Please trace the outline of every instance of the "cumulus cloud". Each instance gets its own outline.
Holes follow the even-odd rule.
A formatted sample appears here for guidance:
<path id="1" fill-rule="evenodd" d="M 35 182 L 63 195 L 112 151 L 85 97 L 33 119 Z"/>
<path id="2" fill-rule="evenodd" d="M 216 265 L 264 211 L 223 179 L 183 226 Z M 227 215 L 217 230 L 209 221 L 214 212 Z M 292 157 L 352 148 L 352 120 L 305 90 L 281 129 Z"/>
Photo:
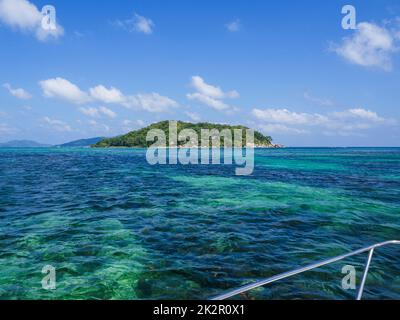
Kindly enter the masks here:
<path id="1" fill-rule="evenodd" d="M 363 22 L 358 24 L 356 29 L 351 37 L 345 37 L 340 45 L 332 45 L 332 50 L 351 63 L 366 67 L 377 67 L 389 72 L 392 68 L 392 56 L 397 51 L 396 42 L 399 38 L 398 30 L 392 30 L 384 26 L 380 26 L 373 23 Z"/>
<path id="2" fill-rule="evenodd" d="M 68 124 L 63 121 L 55 119 L 50 118 L 48 117 L 44 117 L 43 119 L 44 123 L 51 127 L 53 129 L 60 132 L 71 132 L 72 130 L 72 128 Z"/>
<path id="3" fill-rule="evenodd" d="M 239 93 L 236 91 L 223 92 L 221 88 L 219 87 L 208 84 L 199 76 L 194 76 L 193 75 L 191 84 L 194 89 L 199 92 L 199 93 L 212 98 L 219 99 L 230 98 L 232 99 L 239 98 Z"/>
<path id="4" fill-rule="evenodd" d="M 92 98 L 106 103 L 120 104 L 121 105 L 128 108 L 139 108 L 152 113 L 165 112 L 174 107 L 178 106 L 177 102 L 165 96 L 163 96 L 158 93 L 142 93 L 134 95 L 126 96 L 119 90 L 113 87 L 108 89 L 101 85 L 90 89 L 90 94 Z"/>
<path id="5" fill-rule="evenodd" d="M 129 96 L 123 106 L 130 108 L 140 108 L 146 111 L 153 113 L 165 112 L 170 110 L 170 109 L 178 106 L 177 102 L 165 96 L 152 92 L 154 93 L 137 94 L 133 96 Z"/>
<path id="6" fill-rule="evenodd" d="M 344 119 L 349 118 L 361 119 L 377 123 L 383 122 L 386 120 L 385 119 L 381 117 L 375 112 L 368 110 L 367 110 L 360 108 L 354 108 L 356 109 L 351 109 L 341 112 L 336 112 L 332 114 L 333 117 L 340 118 Z"/>
<path id="7" fill-rule="evenodd" d="M 29 29 L 36 28 L 42 16 L 35 5 L 25 0 L 0 0 L 0 17 L 1 21 L 9 26 L 23 30 Z"/>
<path id="8" fill-rule="evenodd" d="M 102 116 L 103 115 L 110 118 L 114 118 L 117 117 L 117 114 L 113 111 L 103 106 L 98 108 L 91 107 L 83 108 L 83 107 L 79 109 L 80 112 L 85 115 L 91 117 L 98 118 Z"/>
<path id="9" fill-rule="evenodd" d="M 57 24 L 56 29 L 54 29 L 48 30 L 41 27 L 37 28 L 35 34 L 37 39 L 43 42 L 48 40 L 49 39 L 53 38 L 56 39 L 64 35 L 64 29 L 61 25 Z"/>
<path id="10" fill-rule="evenodd" d="M 57 24 L 55 30 L 47 30 L 42 27 L 42 20 L 43 16 L 42 14 L 35 5 L 27 0 L 0 0 L 0 21 L 4 24 L 16 30 L 34 34 L 40 41 L 44 41 L 51 37 L 58 38 L 64 34 L 64 30 L 61 25 Z"/>
<path id="11" fill-rule="evenodd" d="M 311 127 L 319 127 L 325 129 L 329 129 L 331 134 L 336 131 L 339 135 L 354 133 L 352 132 L 359 130 L 364 130 L 383 125 L 392 125 L 397 122 L 392 119 L 386 119 L 380 116 L 375 112 L 361 108 L 356 108 L 338 112 L 332 112 L 325 115 L 314 113 L 304 113 L 294 112 L 287 109 L 252 109 L 252 115 L 262 122 L 260 126 L 271 131 L 275 130 L 280 133 L 293 134 L 307 133 Z"/>
<path id="12" fill-rule="evenodd" d="M 28 100 L 32 98 L 31 94 L 25 90 L 21 88 L 12 88 L 12 86 L 10 84 L 6 83 L 2 85 L 4 86 L 3 87 L 8 90 L 9 93 L 15 97 L 22 100 Z"/>
<path id="13" fill-rule="evenodd" d="M 241 27 L 240 19 L 239 21 L 238 19 L 233 21 L 232 21 L 226 24 L 225 26 L 228 31 L 232 32 L 236 32 L 240 31 Z"/>
<path id="14" fill-rule="evenodd" d="M 76 104 L 81 104 L 98 101 L 109 104 L 116 104 L 128 108 L 138 108 L 151 113 L 156 113 L 169 111 L 171 108 L 178 107 L 178 103 L 169 97 L 163 96 L 158 93 L 142 93 L 134 95 L 124 95 L 121 91 L 114 87 L 107 89 L 104 85 L 99 85 L 89 89 L 88 92 L 81 90 L 78 86 L 63 78 L 56 78 L 40 81 L 39 83 L 42 88 L 44 96 L 50 98 L 58 98 Z M 110 110 L 104 107 L 97 109 L 97 116 L 101 113 L 110 117 L 114 117 L 117 115 Z M 79 110 L 87 115 L 96 116 L 95 108 L 82 108 Z"/>
<path id="15" fill-rule="evenodd" d="M 110 118 L 114 118 L 117 117 L 117 114 L 113 111 L 103 106 L 99 108 L 99 112 L 104 115 Z"/>
<path id="16" fill-rule="evenodd" d="M 231 107 L 227 104 L 222 101 L 208 96 L 200 93 L 194 93 L 192 94 L 188 94 L 187 97 L 190 100 L 195 100 L 211 107 L 219 111 L 229 110 Z"/>
<path id="17" fill-rule="evenodd" d="M 327 117 L 319 114 L 299 113 L 290 111 L 287 109 L 264 109 L 266 110 L 258 109 L 253 109 L 252 112 L 253 115 L 260 120 L 263 120 L 275 123 L 280 123 L 300 125 L 314 125 L 324 123 L 328 121 Z"/>
<path id="18" fill-rule="evenodd" d="M 117 27 L 125 30 L 129 32 L 134 32 L 143 33 L 147 35 L 153 34 L 153 30 L 155 26 L 154 22 L 150 19 L 135 13 L 132 18 L 124 20 L 117 20 L 112 23 L 113 25 Z"/>
<path id="19" fill-rule="evenodd" d="M 269 134 L 277 133 L 282 134 L 297 134 L 295 135 L 301 134 L 305 134 L 309 133 L 309 131 L 302 129 L 292 128 L 282 124 L 265 124 L 263 125 L 259 125 L 259 129 Z"/>
<path id="20" fill-rule="evenodd" d="M 190 100 L 194 100 L 211 107 L 219 111 L 231 111 L 237 109 L 229 105 L 222 100 L 225 99 L 234 99 L 239 98 L 239 94 L 237 91 L 233 91 L 225 92 L 219 87 L 208 84 L 199 76 L 193 76 L 191 80 L 191 86 L 198 92 L 187 94 L 187 98 Z"/>
<path id="21" fill-rule="evenodd" d="M 43 95 L 48 98 L 58 98 L 72 103 L 81 104 L 89 102 L 91 100 L 88 94 L 80 89 L 78 86 L 65 79 L 57 77 L 59 78 L 50 79 L 41 81 L 39 83 L 43 91 Z"/>
<path id="22" fill-rule="evenodd" d="M 99 85 L 95 87 L 90 89 L 90 93 L 91 97 L 102 102 L 107 103 L 113 103 L 117 104 L 125 102 L 125 98 L 121 91 L 113 87 L 109 89 L 108 89 L 102 85 Z"/>
<path id="23" fill-rule="evenodd" d="M 100 115 L 99 110 L 96 108 L 91 107 L 85 108 L 84 109 L 83 107 L 79 109 L 80 112 L 85 115 L 91 117 L 99 117 Z"/>

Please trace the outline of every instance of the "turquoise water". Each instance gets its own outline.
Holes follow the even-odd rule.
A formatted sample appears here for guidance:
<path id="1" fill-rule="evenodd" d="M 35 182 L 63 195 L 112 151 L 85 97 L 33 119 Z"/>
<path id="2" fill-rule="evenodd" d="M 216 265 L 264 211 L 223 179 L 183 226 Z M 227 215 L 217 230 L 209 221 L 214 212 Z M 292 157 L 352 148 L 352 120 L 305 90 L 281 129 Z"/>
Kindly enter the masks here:
<path id="1" fill-rule="evenodd" d="M 196 299 L 207 298 L 234 287 L 381 241 L 400 239 L 400 149 L 372 149 L 302 149 L 256 150 L 255 169 L 253 176 L 243 177 L 234 176 L 234 166 L 148 166 L 144 150 L 38 149 L 0 149 L 0 299 Z M 359 281 L 366 255 L 331 265 L 249 293 L 247 299 L 352 299 L 357 292 L 341 289 L 342 267 L 346 264 L 355 265 Z M 377 249 L 367 282 L 365 298 L 400 299 L 400 247 Z M 57 269 L 57 290 L 47 291 L 41 288 L 42 267 L 50 264 Z"/>

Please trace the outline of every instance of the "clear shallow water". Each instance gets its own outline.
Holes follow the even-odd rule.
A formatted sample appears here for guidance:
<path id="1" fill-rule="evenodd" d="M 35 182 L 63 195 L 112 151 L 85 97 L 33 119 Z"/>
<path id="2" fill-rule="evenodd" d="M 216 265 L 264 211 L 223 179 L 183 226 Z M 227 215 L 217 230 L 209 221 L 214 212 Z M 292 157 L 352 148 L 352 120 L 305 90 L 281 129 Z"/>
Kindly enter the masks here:
<path id="1" fill-rule="evenodd" d="M 0 299 L 192 299 L 207 298 L 243 284 L 378 242 L 400 238 L 400 149 L 303 149 L 257 150 L 254 175 L 247 177 L 234 176 L 234 166 L 148 166 L 144 150 L 36 149 L 0 149 Z M 269 299 L 352 299 L 356 292 L 341 290 L 342 268 L 345 264 L 355 265 L 360 279 L 366 256 L 360 256 L 251 292 L 247 298 Z M 400 248 L 388 247 L 376 251 L 364 298 L 400 299 Z M 50 292 L 41 289 L 42 267 L 49 264 L 57 267 L 57 290 Z"/>

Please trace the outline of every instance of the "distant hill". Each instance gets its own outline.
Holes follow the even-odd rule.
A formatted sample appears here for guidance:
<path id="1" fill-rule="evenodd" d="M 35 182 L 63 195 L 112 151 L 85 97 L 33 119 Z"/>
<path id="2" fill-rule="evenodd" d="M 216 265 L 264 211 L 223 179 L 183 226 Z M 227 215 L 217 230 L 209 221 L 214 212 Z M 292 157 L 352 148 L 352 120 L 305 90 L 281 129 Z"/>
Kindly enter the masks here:
<path id="1" fill-rule="evenodd" d="M 66 148 L 69 147 L 88 147 L 97 143 L 105 139 L 104 137 L 95 137 L 97 138 L 82 139 L 66 143 L 61 145 L 57 145 L 56 147 Z"/>
<path id="2" fill-rule="evenodd" d="M 4 143 L 0 143 L 0 148 L 40 148 L 49 147 L 52 145 L 42 144 L 34 141 L 28 140 L 13 140 L 15 141 L 11 141 Z"/>
<path id="3" fill-rule="evenodd" d="M 143 148 L 148 147 L 154 143 L 152 142 L 147 142 L 146 137 L 148 132 L 153 129 L 159 129 L 166 133 L 167 141 L 168 145 L 169 125 L 169 121 L 162 121 L 136 131 L 133 131 L 127 134 L 113 138 L 107 138 L 93 145 L 93 147 L 98 148 L 121 147 L 130 147 Z M 178 132 L 184 129 L 193 129 L 198 135 L 200 140 L 201 134 L 201 129 L 216 129 L 220 131 L 227 129 L 231 130 L 233 138 L 233 129 L 248 129 L 247 127 L 241 126 L 235 126 L 206 123 L 196 123 L 196 124 L 178 121 Z M 272 144 L 272 138 L 268 136 L 265 136 L 259 132 L 255 131 L 255 145 L 259 147 L 277 147 Z M 245 145 L 245 132 L 244 135 L 243 146 Z M 223 138 L 221 141 L 221 146 L 223 146 Z"/>

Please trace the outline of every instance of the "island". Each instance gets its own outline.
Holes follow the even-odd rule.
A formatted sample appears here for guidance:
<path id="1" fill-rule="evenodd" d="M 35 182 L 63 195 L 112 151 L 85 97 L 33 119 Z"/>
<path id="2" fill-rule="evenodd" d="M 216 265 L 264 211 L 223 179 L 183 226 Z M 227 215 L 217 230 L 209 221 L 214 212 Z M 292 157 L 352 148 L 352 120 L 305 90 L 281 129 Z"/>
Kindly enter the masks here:
<path id="1" fill-rule="evenodd" d="M 147 133 L 151 130 L 155 129 L 162 130 L 166 135 L 168 141 L 169 131 L 169 125 L 170 121 L 162 121 L 150 125 L 144 128 L 130 132 L 127 134 L 111 138 L 106 138 L 91 146 L 94 148 L 145 148 L 149 147 L 154 143 L 146 141 Z M 234 135 L 234 130 L 237 129 L 247 130 L 250 128 L 243 126 L 234 126 L 222 124 L 204 123 L 198 123 L 194 124 L 189 122 L 177 121 L 177 128 L 179 132 L 185 129 L 193 129 L 200 138 L 201 136 L 201 130 L 206 129 L 211 130 L 215 129 L 221 132 L 224 130 L 230 130 L 233 137 Z M 272 144 L 272 137 L 264 135 L 258 131 L 254 131 L 254 147 L 259 148 L 279 148 L 283 146 Z M 246 147 L 246 142 L 245 133 L 243 133 L 242 147 Z M 178 142 L 178 147 L 182 146 L 186 141 Z M 221 146 L 224 146 L 224 139 L 221 139 Z M 192 146 L 196 148 L 200 146 Z"/>
<path id="2" fill-rule="evenodd" d="M 42 148 L 51 147 L 51 145 L 47 144 L 45 144 L 30 140 L 14 140 L 12 141 L 7 142 L 3 143 L 0 143 L 0 148 Z"/>
<path id="3" fill-rule="evenodd" d="M 94 137 L 96 138 L 82 139 L 73 141 L 55 146 L 55 147 L 60 148 L 76 148 L 89 147 L 105 139 L 105 137 Z"/>

